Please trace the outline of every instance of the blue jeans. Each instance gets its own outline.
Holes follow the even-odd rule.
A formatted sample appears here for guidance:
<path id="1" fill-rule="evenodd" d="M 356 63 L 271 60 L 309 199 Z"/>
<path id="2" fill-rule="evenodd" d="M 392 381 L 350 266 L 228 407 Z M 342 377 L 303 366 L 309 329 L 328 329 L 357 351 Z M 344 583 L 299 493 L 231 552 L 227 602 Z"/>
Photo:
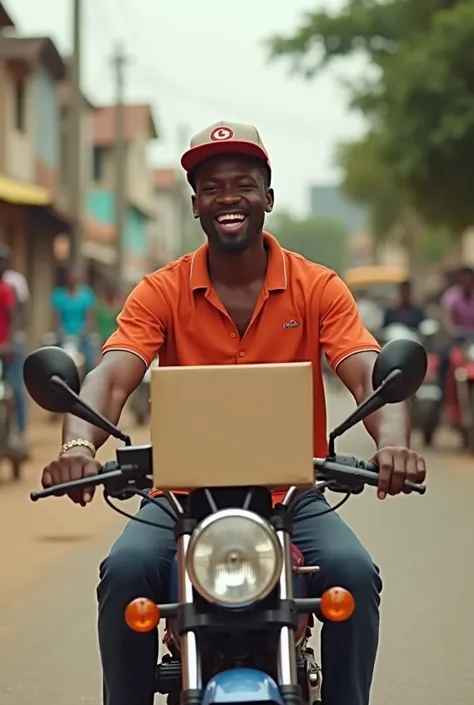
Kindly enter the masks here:
<path id="1" fill-rule="evenodd" d="M 6 365 L 6 369 L 5 373 L 7 382 L 11 386 L 13 394 L 18 431 L 23 434 L 26 430 L 27 422 L 27 400 L 25 388 L 23 380 L 23 365 L 26 355 L 26 342 L 22 342 L 14 341 L 15 356 L 14 359 Z"/>
<path id="2" fill-rule="evenodd" d="M 379 608 L 382 585 L 378 569 L 353 532 L 335 512 L 316 519 L 310 516 L 327 508 L 327 501 L 320 495 L 299 514 L 300 520 L 294 524 L 293 540 L 302 552 L 308 565 L 321 565 L 321 572 L 309 576 L 311 595 L 318 596 L 330 586 L 341 586 L 351 591 L 356 601 L 356 608 L 352 617 L 344 623 L 324 623 L 322 632 L 323 705 L 368 705 L 379 635 Z M 152 705 L 158 652 L 157 632 L 138 634 L 130 630 L 124 619 L 124 610 L 129 601 L 139 596 L 148 597 L 157 602 L 167 602 L 170 567 L 176 548 L 173 532 L 130 521 L 100 567 L 100 583 L 98 587 L 99 615 L 98 625 L 104 689 L 104 705 Z M 153 503 L 144 502 L 138 514 L 143 519 L 171 526 L 170 517 Z"/>

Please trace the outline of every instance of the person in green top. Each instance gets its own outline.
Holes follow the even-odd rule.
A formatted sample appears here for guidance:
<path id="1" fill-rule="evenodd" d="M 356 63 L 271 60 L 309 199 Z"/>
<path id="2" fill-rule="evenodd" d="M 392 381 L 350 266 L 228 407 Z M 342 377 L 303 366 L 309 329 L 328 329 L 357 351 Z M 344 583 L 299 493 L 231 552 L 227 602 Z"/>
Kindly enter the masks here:
<path id="1" fill-rule="evenodd" d="M 123 302 L 117 289 L 112 285 L 107 285 L 104 290 L 103 294 L 100 298 L 97 307 L 96 313 L 97 331 L 100 337 L 102 346 L 117 328 L 117 317 L 121 310 Z"/>

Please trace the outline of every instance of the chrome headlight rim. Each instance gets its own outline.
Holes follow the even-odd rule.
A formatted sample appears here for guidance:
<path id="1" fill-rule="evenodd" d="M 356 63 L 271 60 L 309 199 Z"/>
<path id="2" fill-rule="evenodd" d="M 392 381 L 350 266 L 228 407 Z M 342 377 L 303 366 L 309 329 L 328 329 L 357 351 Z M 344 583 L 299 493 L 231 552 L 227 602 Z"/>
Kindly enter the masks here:
<path id="1" fill-rule="evenodd" d="M 251 511 L 239 508 L 226 508 L 209 515 L 199 523 L 190 538 L 186 553 L 186 569 L 190 580 L 197 593 L 208 602 L 222 608 L 229 609 L 244 609 L 265 599 L 272 591 L 278 583 L 283 566 L 283 548 L 273 527 L 266 519 Z M 238 518 L 253 522 L 265 531 L 272 544 L 275 554 L 275 568 L 271 579 L 263 586 L 257 595 L 248 600 L 237 603 L 216 599 L 215 595 L 211 594 L 200 582 L 196 574 L 193 561 L 193 555 L 195 547 L 206 530 L 214 524 L 222 521 L 228 518 Z"/>

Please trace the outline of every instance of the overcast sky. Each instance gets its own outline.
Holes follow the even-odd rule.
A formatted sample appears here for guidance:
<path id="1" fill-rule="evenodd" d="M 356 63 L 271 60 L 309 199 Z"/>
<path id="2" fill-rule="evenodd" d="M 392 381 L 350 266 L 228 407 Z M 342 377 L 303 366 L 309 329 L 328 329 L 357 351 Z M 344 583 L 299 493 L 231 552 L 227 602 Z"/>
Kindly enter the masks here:
<path id="1" fill-rule="evenodd" d="M 329 183 L 338 180 L 334 164 L 334 151 L 338 143 L 358 136 L 364 127 L 361 118 L 347 109 L 347 94 L 341 82 L 359 75 L 361 62 L 342 62 L 311 82 L 289 75 L 289 63 L 267 64 L 264 38 L 273 33 L 291 31 L 305 11 L 318 5 L 334 8 L 341 4 L 339 0 L 247 0 L 231 3 L 225 0 L 84 0 L 83 85 L 93 101 L 105 103 L 113 100 L 114 86 L 111 58 L 116 42 L 123 41 L 128 57 L 126 98 L 130 101 L 144 101 L 152 103 L 162 138 L 152 150 L 152 160 L 161 165 L 178 165 L 180 156 L 191 134 L 220 119 L 255 123 L 259 129 L 272 159 L 277 203 L 304 213 L 308 202 L 308 186 L 312 183 Z M 63 53 L 71 50 L 71 0 L 3 0 L 23 33 L 50 35 Z"/>

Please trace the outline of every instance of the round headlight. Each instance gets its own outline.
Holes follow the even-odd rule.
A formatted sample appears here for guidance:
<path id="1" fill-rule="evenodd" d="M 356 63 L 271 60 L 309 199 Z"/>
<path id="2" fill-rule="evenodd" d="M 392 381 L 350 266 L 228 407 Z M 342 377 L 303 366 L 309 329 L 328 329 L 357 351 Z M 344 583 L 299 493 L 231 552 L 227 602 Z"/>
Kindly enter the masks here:
<path id="1" fill-rule="evenodd" d="M 273 527 L 265 520 L 252 512 L 241 509 L 225 509 L 212 514 L 201 522 L 192 535 L 188 547 L 186 560 L 188 573 L 197 592 L 208 601 L 226 607 L 243 607 L 266 597 L 276 585 L 280 576 L 283 560 L 282 548 Z"/>

